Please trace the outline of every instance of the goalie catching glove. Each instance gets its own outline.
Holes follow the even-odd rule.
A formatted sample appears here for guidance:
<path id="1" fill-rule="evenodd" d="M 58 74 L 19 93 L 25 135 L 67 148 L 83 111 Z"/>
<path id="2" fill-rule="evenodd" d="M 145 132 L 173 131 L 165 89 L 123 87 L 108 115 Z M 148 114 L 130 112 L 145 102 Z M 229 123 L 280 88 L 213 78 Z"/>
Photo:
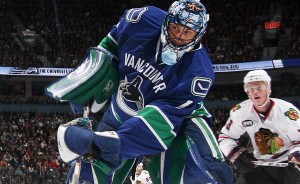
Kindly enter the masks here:
<path id="1" fill-rule="evenodd" d="M 250 153 L 243 147 L 238 146 L 231 151 L 227 157 L 228 160 L 231 162 L 238 173 L 244 173 L 249 171 L 256 167 L 252 162 L 252 161 L 256 161 L 255 157 Z"/>
<path id="2" fill-rule="evenodd" d="M 86 105 L 93 98 L 98 104 L 102 104 L 106 102 L 116 90 L 118 85 L 119 80 L 118 73 L 117 69 L 111 64 L 112 56 L 109 52 L 105 51 L 100 48 L 93 48 L 88 49 L 86 56 L 85 54 L 84 60 L 75 70 L 56 82 L 52 84 L 45 89 L 46 94 L 52 98 L 62 101 L 67 101 L 75 104 Z"/>

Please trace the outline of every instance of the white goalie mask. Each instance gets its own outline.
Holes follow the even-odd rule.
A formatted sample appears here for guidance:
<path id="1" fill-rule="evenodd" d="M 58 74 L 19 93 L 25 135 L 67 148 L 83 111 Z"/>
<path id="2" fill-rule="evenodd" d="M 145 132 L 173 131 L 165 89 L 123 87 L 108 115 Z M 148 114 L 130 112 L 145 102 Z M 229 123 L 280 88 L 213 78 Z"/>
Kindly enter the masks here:
<path id="1" fill-rule="evenodd" d="M 166 16 L 163 24 L 161 30 L 161 34 L 162 50 L 161 57 L 163 62 L 168 65 L 173 65 L 178 62 L 185 52 L 192 50 L 196 44 L 200 41 L 206 30 L 209 17 L 203 4 L 198 0 L 181 0 L 179 1 L 175 1 L 170 7 Z M 192 42 L 184 46 L 177 46 L 172 44 L 169 36 L 167 31 L 170 23 L 174 23 L 189 28 L 197 33 L 195 37 Z"/>

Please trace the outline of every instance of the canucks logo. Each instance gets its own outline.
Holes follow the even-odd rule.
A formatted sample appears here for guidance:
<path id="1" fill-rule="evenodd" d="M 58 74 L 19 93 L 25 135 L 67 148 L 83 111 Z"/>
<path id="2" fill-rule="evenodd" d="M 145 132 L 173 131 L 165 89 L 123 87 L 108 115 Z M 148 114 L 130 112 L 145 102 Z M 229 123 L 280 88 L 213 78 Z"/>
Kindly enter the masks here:
<path id="1" fill-rule="evenodd" d="M 290 108 L 289 111 L 288 111 L 284 113 L 285 115 L 286 116 L 290 119 L 296 121 L 298 118 L 299 120 L 299 115 L 297 111 L 293 108 Z"/>
<path id="2" fill-rule="evenodd" d="M 118 91 L 116 100 L 118 105 L 123 111 L 132 116 L 136 115 L 138 112 L 144 108 L 144 97 L 140 89 L 143 79 L 141 76 L 138 76 L 131 81 L 128 81 L 126 76 L 125 75 L 125 80 L 121 81 L 120 80 L 120 85 Z"/>
<path id="3" fill-rule="evenodd" d="M 204 97 L 206 96 L 210 87 L 212 83 L 211 79 L 202 77 L 197 77 L 193 79 L 192 88 L 191 90 L 193 95 L 197 96 Z"/>
<path id="4" fill-rule="evenodd" d="M 193 2 L 187 2 L 186 5 L 187 7 L 190 11 L 198 13 L 199 12 L 203 11 L 203 7 L 200 6 Z"/>
<path id="5" fill-rule="evenodd" d="M 147 12 L 148 8 L 146 7 L 142 8 L 134 8 L 129 10 L 126 15 L 126 20 L 127 22 L 136 23 L 140 21 L 141 17 L 146 10 Z"/>

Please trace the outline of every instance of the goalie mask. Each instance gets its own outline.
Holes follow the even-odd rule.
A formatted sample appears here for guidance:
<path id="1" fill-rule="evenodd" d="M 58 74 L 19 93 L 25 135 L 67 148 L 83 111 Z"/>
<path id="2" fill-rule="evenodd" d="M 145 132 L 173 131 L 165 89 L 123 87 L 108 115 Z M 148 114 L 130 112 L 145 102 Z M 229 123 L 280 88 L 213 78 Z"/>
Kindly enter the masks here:
<path id="1" fill-rule="evenodd" d="M 203 4 L 198 0 L 181 0 L 179 1 L 175 1 L 170 7 L 166 16 L 163 24 L 161 30 L 161 34 L 162 50 L 161 57 L 163 62 L 168 65 L 173 65 L 180 60 L 184 53 L 189 51 L 193 49 L 196 44 L 200 41 L 206 30 L 207 24 L 209 17 Z M 191 42 L 186 45 L 182 46 L 175 45 L 171 42 L 170 35 L 168 35 L 168 30 L 171 23 L 174 23 L 188 28 L 196 32 L 196 35 Z"/>

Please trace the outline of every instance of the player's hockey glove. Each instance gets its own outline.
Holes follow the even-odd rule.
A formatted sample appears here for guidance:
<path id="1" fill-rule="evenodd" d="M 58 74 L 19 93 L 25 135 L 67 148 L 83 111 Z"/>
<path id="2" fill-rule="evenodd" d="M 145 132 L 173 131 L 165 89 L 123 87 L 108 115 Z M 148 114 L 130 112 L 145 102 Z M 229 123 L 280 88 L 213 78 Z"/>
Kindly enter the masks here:
<path id="1" fill-rule="evenodd" d="M 239 173 L 244 173 L 249 171 L 256 167 L 255 166 L 252 162 L 252 161 L 256 161 L 256 160 L 252 153 L 250 153 L 243 147 L 237 146 L 239 147 L 234 148 L 227 157 L 227 158 L 233 165 L 235 170 Z"/>
<path id="2" fill-rule="evenodd" d="M 291 153 L 288 158 L 289 162 L 289 168 L 295 168 L 299 170 L 300 172 L 300 151 L 296 151 L 296 152 Z"/>

